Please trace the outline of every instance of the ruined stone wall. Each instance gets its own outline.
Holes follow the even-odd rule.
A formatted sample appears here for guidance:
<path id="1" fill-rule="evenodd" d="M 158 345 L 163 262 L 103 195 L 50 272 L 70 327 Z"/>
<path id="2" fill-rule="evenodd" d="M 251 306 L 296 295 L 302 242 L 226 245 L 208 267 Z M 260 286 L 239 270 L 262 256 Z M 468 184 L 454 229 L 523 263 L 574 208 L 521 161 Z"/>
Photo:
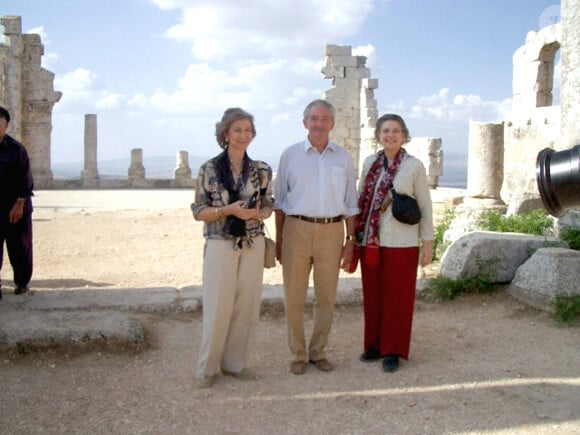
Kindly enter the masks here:
<path id="1" fill-rule="evenodd" d="M 426 169 L 430 188 L 434 189 L 438 187 L 439 177 L 443 175 L 443 150 L 441 150 L 442 141 L 441 138 L 419 137 L 412 137 L 411 141 L 404 146 L 409 153 L 422 161 Z"/>
<path id="2" fill-rule="evenodd" d="M 561 149 L 568 149 L 580 143 L 580 2 L 577 0 L 561 0 L 562 15 L 562 45 L 561 56 L 562 60 L 561 79 L 561 115 L 562 119 L 561 136 Z"/>
<path id="3" fill-rule="evenodd" d="M 53 90 L 54 74 L 41 67 L 41 58 L 44 53 L 44 49 L 39 35 L 33 34 L 22 34 L 21 25 L 21 18 L 16 16 L 5 16 L 0 18 L 0 22 L 4 27 L 4 35 L 5 43 L 0 44 L 0 104 L 7 108 L 11 115 L 11 120 L 9 130 L 10 134 L 22 143 L 26 148 L 30 158 L 31 167 L 36 186 L 40 187 L 49 184 L 52 179 L 50 155 L 51 151 L 52 109 L 55 103 L 59 101 L 62 94 Z"/>
<path id="4" fill-rule="evenodd" d="M 356 173 L 360 174 L 363 161 L 370 155 L 376 152 L 380 146 L 374 138 L 374 132 L 378 116 L 377 102 L 374 95 L 374 90 L 378 88 L 378 79 L 370 79 L 370 69 L 366 67 L 366 56 L 353 56 L 351 46 L 327 45 L 325 49 L 325 65 L 322 70 L 325 78 L 332 79 L 333 87 L 324 93 L 323 98 L 332 104 L 336 110 L 335 126 L 331 133 L 331 140 L 344 147 L 350 154 L 354 164 Z M 422 160 L 427 170 L 430 186 L 436 189 L 439 178 L 442 174 L 443 154 L 441 150 L 441 139 L 433 138 L 419 138 L 406 146 L 412 154 Z"/>
<path id="5" fill-rule="evenodd" d="M 561 45 L 562 35 L 562 26 L 559 23 L 546 27 L 537 32 L 530 31 L 523 46 L 516 50 L 513 56 L 513 90 L 512 109 L 505 119 L 504 132 L 504 181 L 501 191 L 501 198 L 508 203 L 515 192 L 530 192 L 537 193 L 535 169 L 536 158 L 539 151 L 546 148 L 560 149 L 560 107 L 551 105 L 553 101 L 552 95 L 555 54 Z"/>
<path id="6" fill-rule="evenodd" d="M 366 67 L 366 56 L 353 56 L 351 46 L 327 45 L 325 49 L 325 65 L 322 70 L 325 78 L 332 79 L 332 88 L 324 92 L 323 98 L 336 108 L 335 125 L 331 133 L 331 140 L 344 147 L 352 157 L 356 172 L 359 173 L 362 160 L 376 149 L 373 138 L 373 134 L 378 114 L 377 105 L 374 95 L 374 89 L 378 88 L 378 79 L 370 79 L 370 69 Z"/>

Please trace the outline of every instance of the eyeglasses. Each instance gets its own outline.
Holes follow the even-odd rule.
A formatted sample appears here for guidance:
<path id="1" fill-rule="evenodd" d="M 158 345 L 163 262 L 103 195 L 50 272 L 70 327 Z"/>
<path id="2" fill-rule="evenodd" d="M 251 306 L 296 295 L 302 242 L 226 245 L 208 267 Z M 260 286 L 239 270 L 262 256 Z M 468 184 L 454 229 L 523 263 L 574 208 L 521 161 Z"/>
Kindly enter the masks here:
<path id="1" fill-rule="evenodd" d="M 308 122 L 315 123 L 321 122 L 322 123 L 330 123 L 331 121 L 331 119 L 327 117 L 309 116 L 307 119 Z"/>
<path id="2" fill-rule="evenodd" d="M 252 129 L 248 129 L 234 128 L 229 132 L 238 135 L 247 134 L 251 134 L 253 137 L 253 133 Z"/>
<path id="3" fill-rule="evenodd" d="M 383 134 L 401 134 L 402 132 L 402 130 L 400 129 L 394 129 L 392 130 L 388 129 L 384 129 L 380 132 Z"/>

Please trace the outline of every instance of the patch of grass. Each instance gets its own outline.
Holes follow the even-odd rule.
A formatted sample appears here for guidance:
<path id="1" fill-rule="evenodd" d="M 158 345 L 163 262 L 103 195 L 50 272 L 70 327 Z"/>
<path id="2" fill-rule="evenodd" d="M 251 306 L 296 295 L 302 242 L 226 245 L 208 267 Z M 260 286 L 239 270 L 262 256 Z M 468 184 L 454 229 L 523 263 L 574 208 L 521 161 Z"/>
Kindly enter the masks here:
<path id="1" fill-rule="evenodd" d="M 440 259 L 448 246 L 444 245 L 443 240 L 444 234 L 449 228 L 452 222 L 455 217 L 455 208 L 449 208 L 445 210 L 443 218 L 441 223 L 434 227 L 434 231 L 433 254 L 433 261 Z"/>
<path id="2" fill-rule="evenodd" d="M 565 226 L 560 233 L 560 239 L 568 243 L 570 249 L 579 250 L 580 252 L 580 229 L 574 228 L 569 226 Z"/>
<path id="3" fill-rule="evenodd" d="M 484 260 L 478 257 L 476 263 L 478 270 L 477 274 L 470 278 L 462 277 L 455 280 L 441 276 L 431 279 L 427 284 L 425 291 L 427 295 L 441 299 L 452 300 L 463 294 L 477 294 L 488 293 L 496 289 L 497 285 L 494 281 L 497 276 L 492 267 L 500 260 L 495 257 Z"/>
<path id="4" fill-rule="evenodd" d="M 552 231 L 553 225 L 553 221 L 543 210 L 537 209 L 525 214 L 518 215 L 506 216 L 496 211 L 486 211 L 481 214 L 477 221 L 477 226 L 483 230 L 498 232 L 513 232 L 534 235 L 547 235 Z"/>
<path id="5" fill-rule="evenodd" d="M 573 296 L 558 296 L 555 301 L 556 311 L 556 316 L 557 320 L 561 322 L 570 324 L 575 323 L 580 316 L 580 295 L 575 295 Z"/>
<path id="6" fill-rule="evenodd" d="M 481 272 L 470 278 L 459 278 L 455 280 L 441 276 L 436 277 L 430 280 L 425 288 L 425 292 L 429 295 L 439 299 L 452 300 L 463 294 L 477 294 L 488 293 L 496 289 L 497 285 L 493 282 L 491 273 L 485 272 Z"/>

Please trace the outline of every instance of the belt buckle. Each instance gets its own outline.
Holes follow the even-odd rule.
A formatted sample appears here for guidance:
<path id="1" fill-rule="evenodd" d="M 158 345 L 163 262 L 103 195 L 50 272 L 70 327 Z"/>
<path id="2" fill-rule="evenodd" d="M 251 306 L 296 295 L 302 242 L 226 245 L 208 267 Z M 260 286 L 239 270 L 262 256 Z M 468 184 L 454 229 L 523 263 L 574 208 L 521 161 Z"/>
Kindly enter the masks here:
<path id="1" fill-rule="evenodd" d="M 325 218 L 324 219 L 324 224 L 327 224 L 332 222 L 332 218 L 327 218 L 329 217 Z"/>

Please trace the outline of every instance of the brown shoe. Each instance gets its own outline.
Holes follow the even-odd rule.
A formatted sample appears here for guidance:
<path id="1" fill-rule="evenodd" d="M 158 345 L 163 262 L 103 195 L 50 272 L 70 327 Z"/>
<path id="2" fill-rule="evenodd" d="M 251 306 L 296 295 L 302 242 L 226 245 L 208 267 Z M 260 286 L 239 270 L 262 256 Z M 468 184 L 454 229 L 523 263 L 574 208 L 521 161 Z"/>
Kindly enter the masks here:
<path id="1" fill-rule="evenodd" d="M 207 388 L 211 388 L 214 384 L 216 380 L 217 376 L 213 375 L 214 376 L 207 376 L 200 378 L 197 379 L 196 382 L 198 388 L 203 388 L 203 389 Z"/>
<path id="2" fill-rule="evenodd" d="M 242 381 L 257 380 L 259 379 L 259 376 L 255 373 L 247 368 L 243 368 L 243 369 L 237 372 L 231 372 L 222 368 L 222 373 L 223 371 L 224 375 L 230 376 Z"/>
<path id="3" fill-rule="evenodd" d="M 305 373 L 306 371 L 306 366 L 307 368 L 306 362 L 302 361 L 292 361 L 290 365 L 290 372 L 296 375 L 301 375 Z"/>
<path id="4" fill-rule="evenodd" d="M 323 359 L 318 360 L 314 361 L 315 360 L 309 360 L 309 362 L 315 366 L 318 370 L 326 372 L 332 371 L 334 368 L 333 366 L 328 360 L 323 358 Z"/>

